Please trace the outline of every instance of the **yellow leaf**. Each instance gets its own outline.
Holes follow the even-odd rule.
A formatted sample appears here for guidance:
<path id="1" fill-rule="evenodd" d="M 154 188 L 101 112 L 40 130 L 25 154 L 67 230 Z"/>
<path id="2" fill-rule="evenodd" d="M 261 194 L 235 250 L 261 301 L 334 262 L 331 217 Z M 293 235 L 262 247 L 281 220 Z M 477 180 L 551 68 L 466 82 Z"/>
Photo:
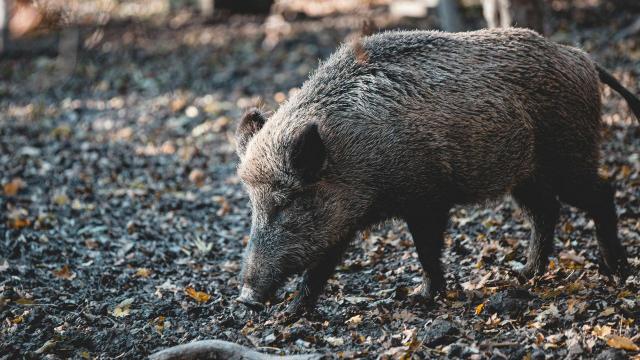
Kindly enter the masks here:
<path id="1" fill-rule="evenodd" d="M 129 315 L 130 313 L 130 308 L 134 300 L 134 298 L 128 298 L 119 303 L 114 309 L 113 312 L 113 316 L 116 317 L 124 317 Z"/>
<path id="2" fill-rule="evenodd" d="M 30 305 L 34 304 L 34 301 L 32 299 L 22 298 L 22 297 L 14 301 L 18 304 L 23 305 Z"/>
<path id="3" fill-rule="evenodd" d="M 18 315 L 11 319 L 11 323 L 16 324 L 16 325 L 22 323 L 24 321 L 24 317 L 22 315 Z"/>
<path id="4" fill-rule="evenodd" d="M 163 329 L 164 331 L 165 316 L 158 316 L 158 317 L 154 319 L 155 327 L 156 331 L 160 334 L 162 335 Z"/>
<path id="5" fill-rule="evenodd" d="M 555 270 L 556 268 L 556 264 L 554 260 L 550 260 L 549 263 L 549 270 Z"/>
<path id="6" fill-rule="evenodd" d="M 608 326 L 603 326 L 597 325 L 593 327 L 592 334 L 593 335 L 600 338 L 605 338 L 611 334 L 612 332 L 612 328 Z"/>
<path id="7" fill-rule="evenodd" d="M 619 298 L 629 298 L 633 296 L 634 294 L 629 290 L 625 290 L 627 289 L 620 291 L 617 296 Z"/>
<path id="8" fill-rule="evenodd" d="M 483 312 L 485 305 L 484 303 L 480 303 L 480 304 L 476 306 L 475 310 L 475 314 L 478 315 L 479 315 Z"/>
<path id="9" fill-rule="evenodd" d="M 135 274 L 135 276 L 143 278 L 148 278 L 151 274 L 151 270 L 147 268 L 138 268 Z"/>
<path id="10" fill-rule="evenodd" d="M 69 197 L 68 199 L 67 195 L 62 193 L 62 194 L 55 195 L 52 199 L 52 200 L 56 205 L 61 206 L 62 206 L 68 203 L 69 201 Z"/>
<path id="11" fill-rule="evenodd" d="M 625 165 L 622 166 L 620 170 L 620 173 L 623 179 L 628 179 L 631 174 L 632 174 L 632 170 L 630 166 L 625 164 Z"/>
<path id="12" fill-rule="evenodd" d="M 631 339 L 621 336 L 615 335 L 611 335 L 607 341 L 607 344 L 611 347 L 631 351 L 640 351 L 640 347 L 637 346 Z"/>
<path id="13" fill-rule="evenodd" d="M 362 315 L 357 315 L 350 318 L 346 321 L 345 320 L 345 324 L 352 326 L 356 326 L 362 322 Z"/>
<path id="14" fill-rule="evenodd" d="M 64 265 L 63 267 L 57 270 L 53 270 L 53 274 L 57 277 L 67 280 L 72 280 L 76 275 L 70 268 L 68 265 Z"/>
<path id="15" fill-rule="evenodd" d="M 187 287 L 186 289 L 185 287 L 185 293 L 189 296 L 194 299 L 199 303 L 203 303 L 208 301 L 211 297 L 212 296 L 204 292 L 197 291 L 191 287 Z"/>
<path id="16" fill-rule="evenodd" d="M 24 188 L 26 184 L 25 184 L 23 180 L 19 178 L 15 178 L 5 185 L 4 183 L 3 190 L 5 195 L 8 196 L 14 196 L 18 193 L 20 189 Z"/>

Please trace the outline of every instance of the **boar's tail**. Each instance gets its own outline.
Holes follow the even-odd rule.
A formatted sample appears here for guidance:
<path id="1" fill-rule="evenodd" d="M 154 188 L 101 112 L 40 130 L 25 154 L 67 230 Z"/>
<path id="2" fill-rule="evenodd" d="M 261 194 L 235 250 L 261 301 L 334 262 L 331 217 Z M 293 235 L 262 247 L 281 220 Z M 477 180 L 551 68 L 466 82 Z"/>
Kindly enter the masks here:
<path id="1" fill-rule="evenodd" d="M 606 84 L 621 95 L 627 102 L 632 111 L 638 120 L 640 121 L 640 99 L 635 95 L 628 90 L 607 71 L 603 68 L 600 65 L 596 64 L 596 68 L 598 72 L 599 78 L 602 83 Z"/>

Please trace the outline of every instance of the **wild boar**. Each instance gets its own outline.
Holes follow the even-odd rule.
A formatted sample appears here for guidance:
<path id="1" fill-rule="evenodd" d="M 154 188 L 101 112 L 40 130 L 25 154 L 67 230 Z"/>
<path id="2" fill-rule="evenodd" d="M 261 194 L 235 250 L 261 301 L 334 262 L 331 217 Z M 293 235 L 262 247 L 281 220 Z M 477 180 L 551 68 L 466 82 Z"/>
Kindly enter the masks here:
<path id="1" fill-rule="evenodd" d="M 295 315 L 312 308 L 356 232 L 390 218 L 404 219 L 408 224 L 424 273 L 426 294 L 433 296 L 446 288 L 440 258 L 449 211 L 454 205 L 484 202 L 509 193 L 530 218 L 532 230 L 524 276 L 531 277 L 546 271 L 561 201 L 584 210 L 595 220 L 602 270 L 624 279 L 629 272 L 626 253 L 617 236 L 617 219 L 612 186 L 598 175 L 601 118 L 600 80 L 611 86 L 625 97 L 636 116 L 640 116 L 640 101 L 579 49 L 555 44 L 529 30 L 510 28 L 458 33 L 423 31 L 394 31 L 377 34 L 340 47 L 268 120 L 258 109 L 247 112 L 237 130 L 238 173 L 248 192 L 252 211 L 252 226 L 241 275 L 243 284 L 238 301 L 258 307 L 291 275 L 304 272 L 298 297 L 290 303 L 286 311 Z"/>

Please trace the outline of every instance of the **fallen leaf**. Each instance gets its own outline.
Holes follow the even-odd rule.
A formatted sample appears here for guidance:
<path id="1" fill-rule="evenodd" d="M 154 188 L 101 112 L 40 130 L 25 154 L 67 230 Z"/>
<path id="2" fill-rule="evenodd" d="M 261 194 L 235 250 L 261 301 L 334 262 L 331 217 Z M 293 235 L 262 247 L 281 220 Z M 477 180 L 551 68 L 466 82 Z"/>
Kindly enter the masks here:
<path id="1" fill-rule="evenodd" d="M 10 182 L 3 185 L 3 191 L 6 196 L 16 196 L 20 189 L 24 188 L 26 185 L 24 181 L 22 179 L 18 178 L 14 178 L 14 179 L 10 181 Z"/>
<path id="2" fill-rule="evenodd" d="M 395 320 L 402 320 L 404 324 L 405 323 L 409 322 L 415 319 L 416 317 L 414 314 L 406 310 L 402 310 L 401 312 L 392 314 L 392 318 Z"/>
<path id="3" fill-rule="evenodd" d="M 148 278 L 151 274 L 151 270 L 147 268 L 138 268 L 135 274 L 135 276 L 143 278 Z"/>
<path id="4" fill-rule="evenodd" d="M 154 319 L 154 326 L 157 332 L 158 332 L 161 336 L 164 329 L 165 320 L 165 316 L 158 316 L 158 317 Z"/>
<path id="5" fill-rule="evenodd" d="M 484 303 L 480 303 L 480 304 L 476 306 L 475 310 L 475 314 L 478 315 L 480 315 L 484 309 L 485 305 Z"/>
<path id="6" fill-rule="evenodd" d="M 63 267 L 57 270 L 53 270 L 53 274 L 57 277 L 67 280 L 71 280 L 75 278 L 76 274 L 72 271 L 68 265 L 64 265 Z"/>
<path id="7" fill-rule="evenodd" d="M 61 206 L 66 205 L 69 201 L 69 199 L 67 195 L 63 193 L 56 195 L 52 198 L 53 203 L 54 203 L 59 206 Z"/>
<path id="8" fill-rule="evenodd" d="M 324 340 L 329 344 L 333 346 L 340 346 L 344 345 L 344 339 L 339 337 L 325 337 Z"/>
<path id="9" fill-rule="evenodd" d="M 206 176 L 204 172 L 200 169 L 194 169 L 190 172 L 189 176 L 189 180 L 193 183 L 198 187 L 203 187 Z"/>
<path id="10" fill-rule="evenodd" d="M 199 303 L 203 303 L 208 301 L 211 297 L 212 296 L 204 292 L 198 291 L 191 287 L 187 287 L 186 289 L 185 287 L 185 293 L 190 297 L 194 299 Z"/>
<path id="11" fill-rule="evenodd" d="M 17 325 L 23 322 L 24 321 L 24 317 L 21 315 L 17 315 L 19 316 L 16 316 L 10 320 L 13 324 Z"/>
<path id="12" fill-rule="evenodd" d="M 28 219 L 14 218 L 13 219 L 9 219 L 9 227 L 13 229 L 21 229 L 26 227 L 30 225 L 31 223 L 32 222 Z"/>
<path id="13" fill-rule="evenodd" d="M 350 318 L 346 321 L 345 320 L 345 324 L 355 327 L 362 322 L 362 315 L 357 315 Z"/>
<path id="14" fill-rule="evenodd" d="M 630 339 L 622 336 L 616 335 L 611 335 L 607 341 L 607 345 L 614 348 L 626 350 L 631 351 L 640 351 L 640 347 L 639 347 Z"/>
<path id="15" fill-rule="evenodd" d="M 569 250 L 571 251 L 563 251 L 559 254 L 559 258 L 562 260 L 571 262 L 582 265 L 584 264 L 586 260 L 584 256 L 579 255 L 573 250 Z"/>
<path id="16" fill-rule="evenodd" d="M 609 307 L 600 312 L 599 316 L 603 317 L 607 317 L 612 315 L 615 314 L 616 311 L 615 308 L 611 307 Z"/>
<path id="17" fill-rule="evenodd" d="M 21 297 L 15 301 L 17 304 L 24 305 L 31 305 L 35 303 L 32 299 L 29 299 Z"/>
<path id="18" fill-rule="evenodd" d="M 415 345 L 416 343 L 416 329 L 408 329 L 403 331 L 402 332 L 403 336 L 402 343 L 403 345 L 411 347 Z"/>
<path id="19" fill-rule="evenodd" d="M 604 325 L 606 326 L 595 325 L 591 333 L 593 335 L 599 338 L 605 338 L 609 336 L 612 332 L 612 328 L 608 326 Z"/>
<path id="20" fill-rule="evenodd" d="M 124 317 L 129 315 L 130 313 L 130 308 L 133 302 L 134 302 L 134 298 L 127 298 L 121 302 L 114 308 L 113 313 L 112 313 L 114 317 Z"/>

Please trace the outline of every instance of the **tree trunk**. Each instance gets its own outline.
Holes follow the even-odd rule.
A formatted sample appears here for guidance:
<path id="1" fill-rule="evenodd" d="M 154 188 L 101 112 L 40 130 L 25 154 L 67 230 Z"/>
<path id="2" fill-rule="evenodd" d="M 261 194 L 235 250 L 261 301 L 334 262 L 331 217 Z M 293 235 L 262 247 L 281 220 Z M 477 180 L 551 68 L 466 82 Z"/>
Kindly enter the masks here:
<path id="1" fill-rule="evenodd" d="M 544 10 L 544 0 L 483 0 L 483 12 L 488 28 L 517 26 L 518 27 L 529 28 L 543 34 L 544 32 L 543 20 Z"/>
<path id="2" fill-rule="evenodd" d="M 0 54 L 5 53 L 9 42 L 9 21 L 11 6 L 10 0 L 0 0 Z"/>
<path id="3" fill-rule="evenodd" d="M 261 14 L 265 15 L 270 13 L 271 8 L 275 0 L 199 0 L 199 5 L 202 15 L 209 16 L 217 11 L 241 14 Z"/>
<path id="4" fill-rule="evenodd" d="M 439 17 L 441 22 L 441 26 L 444 31 L 451 32 L 456 32 L 462 30 L 462 24 L 459 12 L 458 4 L 457 0 L 439 0 L 437 8 Z"/>

